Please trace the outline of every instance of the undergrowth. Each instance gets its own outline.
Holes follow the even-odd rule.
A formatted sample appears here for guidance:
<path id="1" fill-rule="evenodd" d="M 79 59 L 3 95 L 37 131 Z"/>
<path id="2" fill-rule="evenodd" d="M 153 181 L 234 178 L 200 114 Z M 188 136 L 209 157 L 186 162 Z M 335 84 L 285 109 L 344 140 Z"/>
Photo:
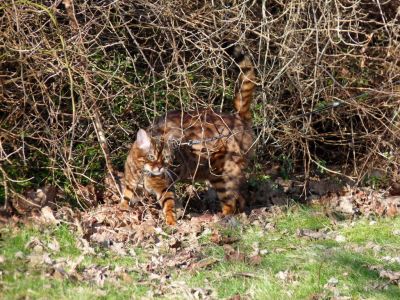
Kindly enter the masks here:
<path id="1" fill-rule="evenodd" d="M 93 253 L 84 253 L 79 243 L 80 238 L 70 225 L 49 226 L 37 225 L 10 225 L 0 228 L 0 284 L 3 299 L 29 298 L 34 299 L 56 298 L 61 299 L 91 299 L 100 297 L 106 299 L 130 298 L 139 299 L 143 297 L 169 299 L 186 299 L 194 295 L 222 299 L 228 299 L 237 295 L 251 299 L 325 299 L 335 297 L 346 299 L 395 299 L 400 297 L 399 280 L 391 281 L 379 275 L 382 270 L 400 272 L 400 266 L 398 261 L 400 218 L 381 218 L 373 219 L 364 217 L 351 220 L 347 219 L 339 221 L 326 216 L 318 207 L 310 208 L 293 205 L 284 212 L 266 217 L 261 224 L 257 222 L 243 223 L 236 221 L 232 227 L 220 230 L 220 234 L 234 239 L 232 244 L 216 244 L 211 234 L 200 234 L 200 251 L 204 257 L 214 262 L 198 268 L 166 268 L 161 274 L 151 270 L 151 263 L 163 256 L 165 265 L 174 260 L 173 250 L 157 250 L 157 243 L 138 246 L 124 244 L 125 254 L 113 252 L 109 246 L 95 244 Z M 58 279 L 54 272 L 57 264 L 35 263 L 33 257 L 37 251 L 40 255 L 47 254 L 53 260 L 79 261 L 74 276 Z M 327 232 L 328 236 L 320 239 L 315 239 L 299 236 L 298 229 Z M 91 277 L 84 272 L 88 270 L 100 270 L 106 268 L 114 272 L 103 278 Z M 47 246 L 55 240 L 59 243 L 59 251 L 50 250 Z M 40 241 L 41 249 L 32 247 L 32 240 Z M 259 257 L 254 261 L 249 258 L 256 252 Z M 167 239 L 177 238 L 172 231 Z M 183 250 L 190 245 L 182 241 Z M 229 254 L 227 250 L 230 246 L 235 252 Z"/>

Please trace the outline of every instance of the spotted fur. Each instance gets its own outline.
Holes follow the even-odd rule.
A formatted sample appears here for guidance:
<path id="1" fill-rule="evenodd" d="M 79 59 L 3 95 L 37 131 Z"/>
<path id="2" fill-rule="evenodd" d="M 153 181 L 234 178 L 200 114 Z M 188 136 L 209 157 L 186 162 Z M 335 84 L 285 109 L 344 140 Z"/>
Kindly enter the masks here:
<path id="1" fill-rule="evenodd" d="M 144 190 L 155 194 L 162 208 L 167 225 L 176 225 L 174 194 L 172 190 L 173 184 L 176 180 L 208 180 L 216 191 L 222 207 L 222 214 L 228 215 L 245 210 L 245 200 L 241 192 L 241 187 L 244 181 L 244 171 L 254 140 L 252 129 L 250 106 L 255 85 L 255 74 L 253 65 L 249 57 L 244 55 L 236 48 L 227 49 L 236 60 L 240 70 L 238 85 L 234 100 L 235 113 L 216 113 L 211 110 L 196 112 L 171 111 L 156 121 L 154 125 L 146 130 L 140 129 L 128 155 L 125 165 L 125 188 L 121 206 L 126 207 L 131 202 L 140 198 Z M 191 145 L 190 141 L 203 141 Z M 212 137 L 221 137 L 213 141 Z"/>

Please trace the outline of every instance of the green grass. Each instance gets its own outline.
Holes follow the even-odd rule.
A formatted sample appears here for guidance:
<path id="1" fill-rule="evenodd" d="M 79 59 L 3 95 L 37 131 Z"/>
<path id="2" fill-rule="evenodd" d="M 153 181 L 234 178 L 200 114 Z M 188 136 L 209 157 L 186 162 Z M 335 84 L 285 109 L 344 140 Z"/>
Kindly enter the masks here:
<path id="1" fill-rule="evenodd" d="M 49 272 L 45 266 L 30 266 L 28 256 L 33 251 L 26 246 L 32 238 L 37 238 L 45 245 L 55 239 L 59 242 L 60 250 L 50 254 L 52 259 L 63 258 L 70 260 L 76 259 L 82 254 L 76 245 L 78 239 L 70 228 L 65 225 L 47 228 L 39 228 L 34 226 L 14 227 L 5 227 L 0 229 L 0 255 L 4 257 L 5 262 L 0 265 L 0 269 L 1 273 L 0 282 L 1 299 L 18 299 L 22 298 L 37 299 L 93 299 L 97 298 L 118 299 L 122 297 L 128 298 L 132 295 L 139 297 L 144 295 L 148 289 L 140 284 L 106 284 L 100 288 L 92 283 L 73 278 L 69 279 L 55 279 L 48 275 Z M 95 264 L 98 266 L 108 266 L 112 269 L 118 266 L 132 266 L 140 257 L 135 258 L 129 257 L 120 257 L 104 249 L 98 248 L 96 252 L 102 255 L 85 255 L 80 267 L 81 268 Z M 138 275 L 130 271 L 129 275 L 134 279 L 140 279 Z M 21 257 L 15 254 L 19 252 L 23 253 Z"/>
<path id="2" fill-rule="evenodd" d="M 243 261 L 232 261 L 226 258 L 223 247 L 212 243 L 210 234 L 202 234 L 199 238 L 202 256 L 216 258 L 218 262 L 206 268 L 192 270 L 175 268 L 166 268 L 160 275 L 163 279 L 151 279 L 148 272 L 143 272 L 143 266 L 151 260 L 148 249 L 134 248 L 136 255 L 121 256 L 98 246 L 95 254 L 86 254 L 78 269 L 80 271 L 91 266 L 107 267 L 111 270 L 121 267 L 128 268 L 129 281 L 117 277 L 113 280 L 105 281 L 104 285 L 97 285 L 91 281 L 71 278 L 57 279 L 49 275 L 48 266 L 30 266 L 28 257 L 33 250 L 25 246 L 34 236 L 45 245 L 54 240 L 58 241 L 61 249 L 57 252 L 49 252 L 52 259 L 66 258 L 70 260 L 78 259 L 83 253 L 77 246 L 78 238 L 73 230 L 67 225 L 53 227 L 23 226 L 7 226 L 0 229 L 0 255 L 5 259 L 0 265 L 0 290 L 2 299 L 18 299 L 22 298 L 37 299 L 123 299 L 128 298 L 139 299 L 143 297 L 169 299 L 186 299 L 185 293 L 175 287 L 182 284 L 193 291 L 197 288 L 213 290 L 212 297 L 226 299 L 236 295 L 246 296 L 252 299 L 326 299 L 335 296 L 346 296 L 352 299 L 400 299 L 400 287 L 379 276 L 379 272 L 369 267 L 378 265 L 387 270 L 400 271 L 400 264 L 387 262 L 382 257 L 389 256 L 400 256 L 400 237 L 393 234 L 393 230 L 400 229 L 400 218 L 385 218 L 373 220 L 366 219 L 335 221 L 324 215 L 319 209 L 294 205 L 281 214 L 269 217 L 259 224 L 239 225 L 232 228 L 217 228 L 221 234 L 241 238 L 231 247 L 248 257 Z M 333 232 L 333 236 L 342 235 L 346 241 L 338 242 L 332 237 L 316 240 L 297 236 L 295 231 L 300 228 Z M 255 247 L 265 252 L 259 264 L 253 266 L 248 259 Z M 332 278 L 337 279 L 337 283 L 334 287 L 326 284 Z M 266 230 L 265 223 L 274 223 L 274 227 L 269 226 Z M 165 249 L 160 252 L 171 257 L 171 253 L 164 253 Z M 190 246 L 183 241 L 183 248 Z"/>

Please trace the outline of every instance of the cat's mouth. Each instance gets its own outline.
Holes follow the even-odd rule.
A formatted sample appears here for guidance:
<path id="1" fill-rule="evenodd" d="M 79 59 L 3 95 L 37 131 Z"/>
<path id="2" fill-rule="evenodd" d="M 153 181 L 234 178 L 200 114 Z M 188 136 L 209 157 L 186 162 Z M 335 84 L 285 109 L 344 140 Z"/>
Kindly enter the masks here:
<path id="1" fill-rule="evenodd" d="M 150 170 L 146 168 L 145 167 L 143 171 L 145 175 L 150 176 L 159 176 L 164 174 L 165 172 L 164 168 L 160 168 L 159 170 Z"/>

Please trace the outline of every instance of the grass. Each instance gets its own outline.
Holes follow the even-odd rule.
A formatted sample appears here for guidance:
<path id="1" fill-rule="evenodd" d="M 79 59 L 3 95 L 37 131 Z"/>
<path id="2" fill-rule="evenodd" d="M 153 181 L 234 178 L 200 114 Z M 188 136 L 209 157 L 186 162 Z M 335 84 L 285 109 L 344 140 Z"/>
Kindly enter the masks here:
<path id="1" fill-rule="evenodd" d="M 400 229 L 400 218 L 389 219 L 385 218 L 372 220 L 365 218 L 337 221 L 325 216 L 319 209 L 294 205 L 285 212 L 257 224 L 240 225 L 225 230 L 224 234 L 240 237 L 239 241 L 230 246 L 250 258 L 255 247 L 264 252 L 259 263 L 253 266 L 248 260 L 232 260 L 225 255 L 223 246 L 211 243 L 211 235 L 202 235 L 200 239 L 201 251 L 205 257 L 213 257 L 219 261 L 215 264 L 204 268 L 192 270 L 173 268 L 166 268 L 155 282 L 148 272 L 143 272 L 142 266 L 153 259 L 146 249 L 134 248 L 136 255 L 130 256 L 121 256 L 103 248 L 96 248 L 96 254 L 86 254 L 78 269 L 80 271 L 91 266 L 107 267 L 111 270 L 122 267 L 127 269 L 128 278 L 111 277 L 101 285 L 88 280 L 66 279 L 57 279 L 50 275 L 47 265 L 31 266 L 28 259 L 33 250 L 25 246 L 34 236 L 44 244 L 57 240 L 60 246 L 59 252 L 49 254 L 53 260 L 64 258 L 72 261 L 78 259 L 83 253 L 77 245 L 78 236 L 66 225 L 52 227 L 30 226 L 7 226 L 0 229 L 0 255 L 4 260 L 0 265 L 0 290 L 2 299 L 17 299 L 21 298 L 38 299 L 115 299 L 128 298 L 139 299 L 145 296 L 149 298 L 178 299 L 187 299 L 187 291 L 193 292 L 199 289 L 212 291 L 211 298 L 227 299 L 236 295 L 246 296 L 252 299 L 325 299 L 341 296 L 350 299 L 400 299 L 400 287 L 379 276 L 379 272 L 369 267 L 378 265 L 387 270 L 400 271 L 400 264 L 382 259 L 386 256 L 396 257 L 400 251 L 400 238 L 392 232 L 396 229 Z M 312 239 L 297 236 L 295 231 L 299 228 L 334 232 L 334 236 L 341 235 L 346 240 L 338 241 L 331 237 L 326 239 Z M 177 289 L 176 285 L 185 286 L 186 290 Z M 265 223 L 275 224 L 266 229 Z"/>

